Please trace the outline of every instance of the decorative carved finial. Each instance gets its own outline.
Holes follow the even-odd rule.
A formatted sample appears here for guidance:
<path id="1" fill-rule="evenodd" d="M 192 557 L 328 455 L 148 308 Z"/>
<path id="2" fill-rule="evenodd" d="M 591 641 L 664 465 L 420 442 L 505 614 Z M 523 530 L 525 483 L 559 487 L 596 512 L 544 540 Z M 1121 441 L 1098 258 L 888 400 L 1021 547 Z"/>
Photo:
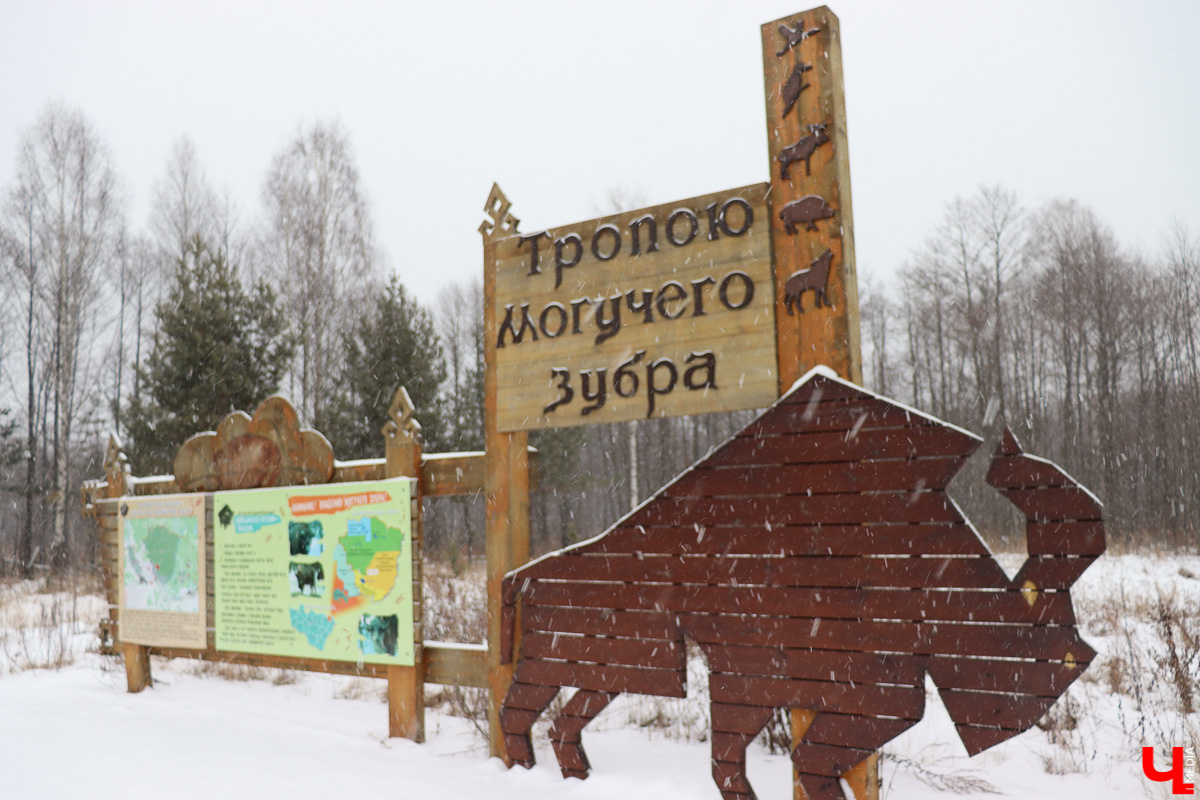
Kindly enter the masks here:
<path id="1" fill-rule="evenodd" d="M 396 391 L 389 409 L 389 420 L 381 430 L 385 440 L 390 441 L 401 438 L 414 442 L 420 436 L 421 426 L 413 415 L 415 410 L 414 406 L 405 388 L 401 386 Z"/>
<path id="2" fill-rule="evenodd" d="M 106 480 L 109 487 L 109 496 L 114 497 L 124 495 L 126 487 L 126 479 L 130 471 L 127 457 L 123 451 L 123 445 L 117 434 L 113 431 L 109 437 L 104 465 L 105 469 Z"/>
<path id="3" fill-rule="evenodd" d="M 494 182 L 483 210 L 490 217 L 482 222 L 478 230 L 488 242 L 501 238 L 514 235 L 518 232 L 519 219 L 512 215 L 510 211 L 512 206 L 498 185 Z"/>

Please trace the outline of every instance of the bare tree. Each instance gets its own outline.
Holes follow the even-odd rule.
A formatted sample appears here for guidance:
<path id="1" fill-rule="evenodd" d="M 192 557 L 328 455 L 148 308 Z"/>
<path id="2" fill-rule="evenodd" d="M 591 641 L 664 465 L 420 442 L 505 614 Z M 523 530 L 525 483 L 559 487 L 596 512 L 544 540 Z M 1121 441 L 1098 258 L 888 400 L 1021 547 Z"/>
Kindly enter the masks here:
<path id="1" fill-rule="evenodd" d="M 51 418 L 52 475 L 48 494 L 54 509 L 52 546 L 60 557 L 67 558 L 74 549 L 66 509 L 71 463 L 73 427 L 82 410 L 80 405 L 88 388 L 91 349 L 96 345 L 93 324 L 104 287 L 101 278 L 111 258 L 120 216 L 109 152 L 80 112 L 51 104 L 21 136 L 16 181 L 9 218 L 27 232 L 23 274 L 30 292 L 32 325 L 45 324 L 49 351 L 43 364 L 28 363 L 30 385 L 39 371 L 48 375 L 51 394 L 41 412 Z"/>
<path id="2" fill-rule="evenodd" d="M 179 260 L 186 259 L 190 242 L 198 235 L 211 247 L 218 247 L 223 234 L 221 204 L 216 193 L 212 188 L 196 155 L 194 143 L 185 135 L 176 140 L 166 165 L 166 174 L 154 184 L 150 231 L 164 258 L 164 271 L 168 275 Z"/>
<path id="3" fill-rule="evenodd" d="M 368 204 L 361 187 L 348 135 L 335 123 L 319 123 L 298 132 L 295 138 L 275 157 L 262 190 L 269 224 L 264 243 L 264 266 L 279 289 L 298 333 L 298 350 L 290 381 L 302 414 L 318 426 L 326 418 L 337 373 L 340 338 L 357 311 L 353 298 L 363 299 L 376 280 L 379 268 Z"/>

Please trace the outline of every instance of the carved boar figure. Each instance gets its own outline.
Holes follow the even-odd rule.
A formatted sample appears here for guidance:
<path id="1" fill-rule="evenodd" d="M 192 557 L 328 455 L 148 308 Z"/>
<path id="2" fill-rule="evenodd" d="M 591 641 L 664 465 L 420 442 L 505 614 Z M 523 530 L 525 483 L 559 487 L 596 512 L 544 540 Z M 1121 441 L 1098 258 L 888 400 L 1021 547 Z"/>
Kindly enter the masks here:
<path id="1" fill-rule="evenodd" d="M 746 800 L 754 796 L 745 771 L 745 750 L 778 707 L 814 712 L 791 757 L 810 800 L 843 799 L 840 777 L 923 717 L 926 673 L 933 679 L 968 753 L 975 754 L 1033 726 L 1095 655 L 1078 634 L 1068 589 L 1105 547 L 1100 503 L 1053 463 L 1023 454 L 1011 433 L 1004 433 L 986 480 L 1025 514 L 1029 558 L 1010 580 L 945 490 L 980 442 L 978 437 L 838 379 L 818 367 L 757 419 L 599 537 L 530 563 L 506 576 L 501 660 L 516 661 L 513 681 L 501 710 L 501 724 L 509 764 L 533 765 L 530 728 L 563 686 L 577 689 L 551 727 L 550 739 L 564 775 L 585 778 L 591 769 L 580 739 L 587 723 L 622 691 L 682 698 L 686 693 L 686 637 L 698 643 L 710 670 L 713 776 L 725 800 Z"/>

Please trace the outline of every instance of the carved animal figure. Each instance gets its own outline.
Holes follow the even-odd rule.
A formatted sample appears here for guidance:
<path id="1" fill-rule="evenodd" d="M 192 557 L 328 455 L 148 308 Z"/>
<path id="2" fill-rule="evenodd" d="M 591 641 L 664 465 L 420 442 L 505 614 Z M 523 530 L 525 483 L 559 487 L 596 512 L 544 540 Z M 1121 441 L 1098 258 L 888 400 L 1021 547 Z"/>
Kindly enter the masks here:
<path id="1" fill-rule="evenodd" d="M 564 685 L 578 688 L 549 731 L 563 775 L 585 778 L 591 769 L 580 738 L 586 724 L 622 691 L 679 698 L 686 695 L 685 636 L 698 643 L 710 669 L 713 776 L 724 800 L 747 800 L 755 796 L 746 776 L 745 750 L 778 707 L 815 712 L 791 757 L 809 800 L 842 800 L 839 777 L 923 717 L 926 674 L 933 679 L 968 753 L 977 753 L 1032 727 L 1096 655 L 1078 634 L 1068 589 L 1105 548 L 1100 503 L 1054 464 L 1024 454 L 1006 431 L 985 480 L 1025 514 L 1029 559 L 1011 580 L 946 493 L 946 487 L 981 441 L 976 436 L 856 387 L 818 367 L 761 416 L 601 536 L 530 563 L 505 577 L 501 660 L 520 657 L 499 717 L 509 764 L 533 765 L 530 729 Z M 519 600 L 520 640 L 514 641 Z"/>
<path id="2" fill-rule="evenodd" d="M 785 231 L 790 235 L 795 235 L 797 224 L 804 223 L 809 231 L 817 231 L 816 221 L 831 218 L 835 213 L 820 196 L 809 195 L 784 206 L 779 215 L 784 224 Z"/>
<path id="3" fill-rule="evenodd" d="M 784 107 L 780 118 L 786 117 L 795 105 L 804 89 L 809 88 L 810 84 L 804 82 L 804 73 L 812 69 L 810 65 L 802 63 L 798 63 L 781 89 L 781 96 L 784 101 Z"/>
<path id="4" fill-rule="evenodd" d="M 794 162 L 804 160 L 806 169 L 806 175 L 811 176 L 811 167 L 810 160 L 817 147 L 828 142 L 829 138 L 825 132 L 828 123 L 820 123 L 807 126 L 811 135 L 805 137 L 794 144 L 783 149 L 777 157 L 780 162 L 781 178 L 789 181 L 789 165 Z"/>
<path id="5" fill-rule="evenodd" d="M 833 307 L 826 293 L 826 289 L 833 253 L 827 248 L 824 252 L 810 263 L 810 269 L 793 273 L 785 284 L 785 305 L 788 315 L 793 315 L 793 303 L 798 312 L 803 313 L 802 302 L 803 293 L 810 290 L 814 291 L 814 308 L 822 308 L 822 303 L 827 307 Z"/>
<path id="6" fill-rule="evenodd" d="M 811 36 L 819 32 L 820 28 L 805 29 L 802 18 L 797 23 L 794 29 L 782 23 L 778 28 L 778 32 L 784 37 L 784 46 L 776 53 L 777 57 L 782 56 Z"/>
<path id="7" fill-rule="evenodd" d="M 309 564 L 292 562 L 291 567 L 296 579 L 298 591 L 302 594 L 316 595 L 319 591 L 318 582 L 324 580 L 323 564 L 317 562 Z M 306 588 L 310 591 L 305 592 Z"/>

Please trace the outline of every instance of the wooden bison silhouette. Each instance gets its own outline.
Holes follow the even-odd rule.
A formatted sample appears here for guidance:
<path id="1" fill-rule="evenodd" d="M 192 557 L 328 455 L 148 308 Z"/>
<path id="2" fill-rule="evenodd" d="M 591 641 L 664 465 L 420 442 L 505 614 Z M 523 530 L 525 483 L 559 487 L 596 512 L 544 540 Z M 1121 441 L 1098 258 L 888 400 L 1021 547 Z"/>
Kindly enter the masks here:
<path id="1" fill-rule="evenodd" d="M 1095 653 L 1078 635 L 1068 588 L 1105 548 L 1100 503 L 1054 464 L 1022 453 L 1011 433 L 1005 433 L 986 478 L 1025 514 L 1029 557 L 1014 579 L 1007 576 L 944 490 L 981 441 L 972 434 L 855 387 L 818 368 L 761 416 L 602 535 L 517 569 L 506 577 L 502 661 L 520 655 L 500 717 L 509 764 L 533 765 L 530 728 L 563 686 L 578 687 L 551 727 L 550 739 L 564 775 L 585 778 L 591 769 L 581 744 L 581 729 L 621 691 L 682 698 L 686 692 L 685 636 L 697 642 L 710 667 L 713 777 L 726 800 L 753 798 L 745 769 L 745 750 L 777 707 L 817 712 L 791 756 L 810 800 L 843 798 L 839 777 L 923 717 L 925 674 L 932 677 L 970 755 L 1029 729 L 1083 671 Z"/>

